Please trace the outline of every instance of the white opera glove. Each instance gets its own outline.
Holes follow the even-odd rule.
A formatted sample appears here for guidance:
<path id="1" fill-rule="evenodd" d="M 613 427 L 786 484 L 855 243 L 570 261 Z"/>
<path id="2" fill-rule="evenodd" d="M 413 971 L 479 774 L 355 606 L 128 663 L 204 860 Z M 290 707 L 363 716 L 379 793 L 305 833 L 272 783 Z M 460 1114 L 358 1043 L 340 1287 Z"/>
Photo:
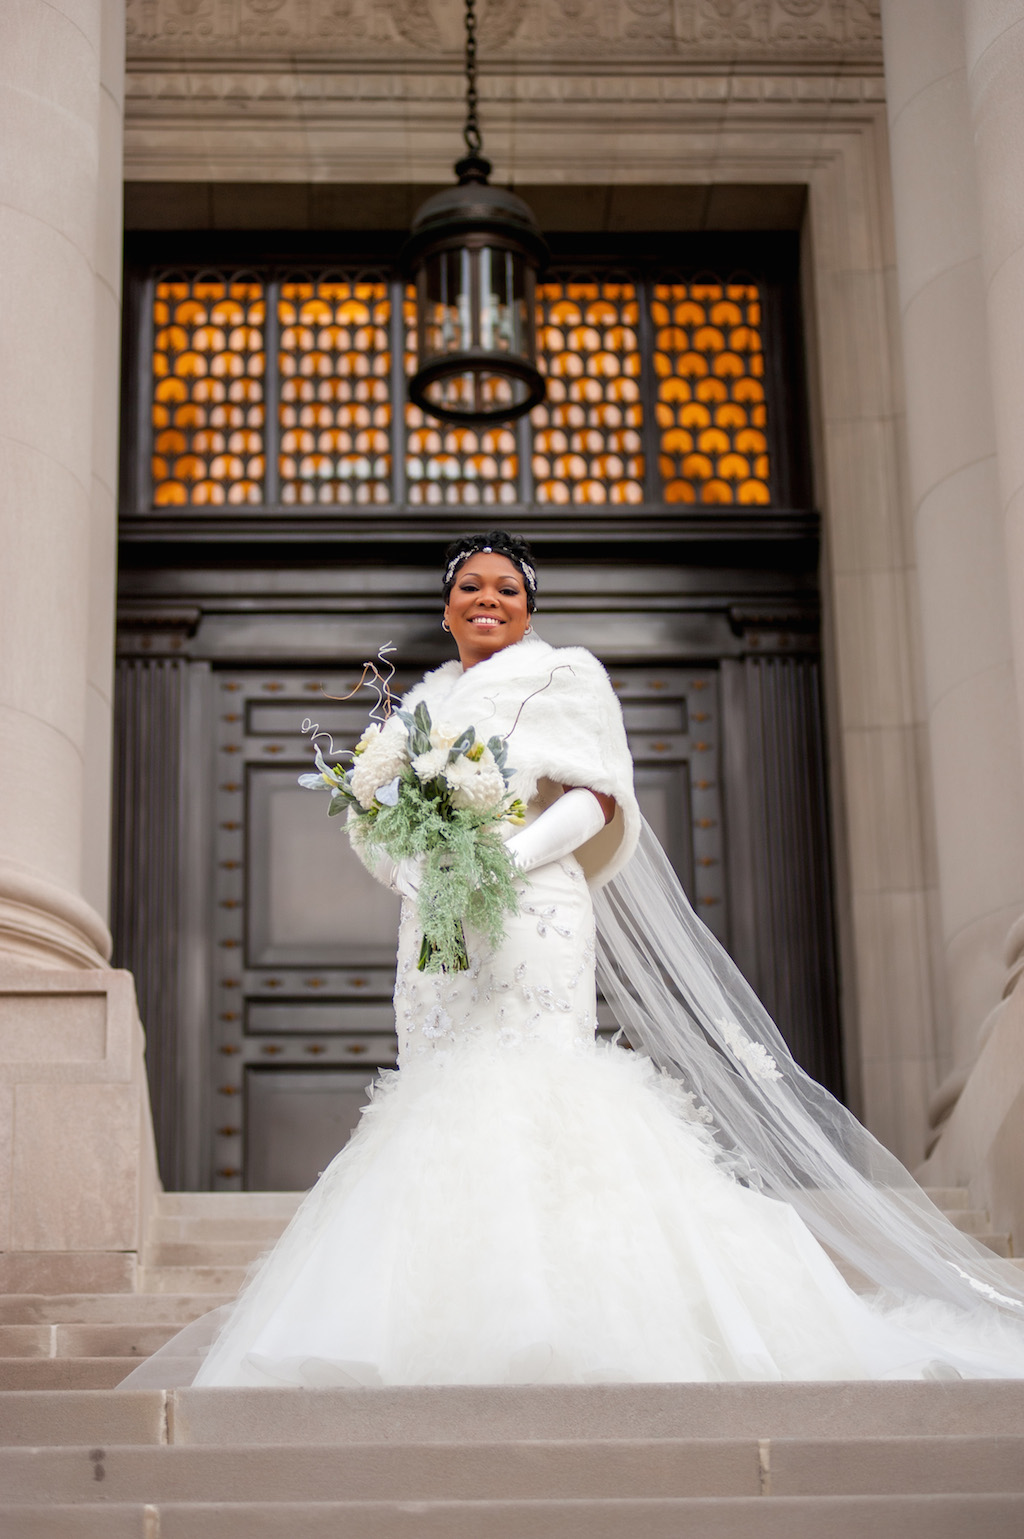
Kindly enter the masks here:
<path id="1" fill-rule="evenodd" d="M 414 899 L 418 893 L 422 875 L 423 856 L 402 857 L 397 863 L 385 854 L 381 854 L 369 869 L 374 878 L 393 891 L 408 899 Z"/>
<path id="2" fill-rule="evenodd" d="M 605 826 L 605 813 L 595 794 L 589 789 L 577 787 L 567 792 L 549 807 L 533 822 L 506 841 L 506 848 L 519 872 L 526 873 L 540 866 L 556 861 L 573 852 L 592 838 Z"/>
<path id="3" fill-rule="evenodd" d="M 402 857 L 397 864 L 390 886 L 404 898 L 412 900 L 417 897 L 421 883 L 424 861 L 424 855 Z"/>

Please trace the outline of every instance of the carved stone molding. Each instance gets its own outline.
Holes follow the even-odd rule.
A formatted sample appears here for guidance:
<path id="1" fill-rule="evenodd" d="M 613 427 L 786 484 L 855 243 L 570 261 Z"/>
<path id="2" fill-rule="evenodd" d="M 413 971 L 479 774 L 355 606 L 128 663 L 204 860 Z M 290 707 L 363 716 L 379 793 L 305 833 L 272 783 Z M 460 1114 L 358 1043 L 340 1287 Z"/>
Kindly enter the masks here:
<path id="1" fill-rule="evenodd" d="M 299 74 L 289 69 L 261 68 L 237 69 L 159 66 L 138 61 L 126 76 L 126 113 L 146 114 L 187 101 L 191 111 L 229 109 L 240 114 L 284 104 L 299 108 L 357 107 L 369 103 L 392 104 L 404 121 L 411 102 L 458 108 L 463 100 L 464 84 L 459 76 L 340 71 Z M 880 75 L 791 72 L 780 74 L 687 74 L 648 70 L 643 73 L 497 74 L 487 77 L 486 108 L 538 105 L 543 108 L 630 104 L 640 108 L 677 105 L 782 104 L 883 103 L 885 83 Z"/>
<path id="2" fill-rule="evenodd" d="M 819 58 L 863 63 L 881 60 L 881 30 L 878 0 L 481 0 L 479 34 L 482 57 L 503 59 L 663 58 L 667 55 L 690 60 Z M 458 57 L 462 43 L 462 7 L 458 0 L 127 0 L 128 60 L 161 55 L 258 57 L 283 52 L 294 58 L 386 58 L 395 63 Z"/>

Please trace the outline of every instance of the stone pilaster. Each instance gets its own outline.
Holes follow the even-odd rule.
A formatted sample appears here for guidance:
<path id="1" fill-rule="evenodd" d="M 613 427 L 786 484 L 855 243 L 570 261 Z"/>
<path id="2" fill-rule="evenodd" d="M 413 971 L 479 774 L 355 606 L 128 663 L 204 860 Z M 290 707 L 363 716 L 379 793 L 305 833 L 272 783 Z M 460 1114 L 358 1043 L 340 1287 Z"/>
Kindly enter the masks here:
<path id="1" fill-rule="evenodd" d="M 980 1026 L 999 1000 L 1004 974 L 1003 951 L 1006 932 L 1024 908 L 1024 792 L 996 450 L 975 162 L 964 43 L 962 0 L 886 0 L 883 13 L 906 406 L 909 484 L 913 515 L 927 717 L 926 755 L 932 766 L 941 927 L 948 989 L 950 1040 L 940 1046 L 940 1064 L 956 1072 L 974 1059 Z"/>
<path id="2" fill-rule="evenodd" d="M 968 82 L 975 150 L 986 292 L 999 490 L 1005 525 L 1005 555 L 1009 588 L 1019 722 L 1024 731 L 1024 433 L 1020 430 L 1024 417 L 1024 90 L 1024 0 L 965 0 L 964 15 Z"/>

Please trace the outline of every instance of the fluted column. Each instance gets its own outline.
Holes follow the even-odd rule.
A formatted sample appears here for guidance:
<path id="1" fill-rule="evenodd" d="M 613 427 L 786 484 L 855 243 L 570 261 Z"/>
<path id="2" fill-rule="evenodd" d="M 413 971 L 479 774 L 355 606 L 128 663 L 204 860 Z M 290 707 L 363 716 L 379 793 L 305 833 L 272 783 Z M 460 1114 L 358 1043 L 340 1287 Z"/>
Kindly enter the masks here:
<path id="1" fill-rule="evenodd" d="M 971 1062 L 976 1050 L 979 1028 L 999 999 L 1005 973 L 1003 950 L 1007 930 L 1024 909 L 1024 789 L 989 361 L 985 291 L 961 0 L 884 0 L 883 18 L 906 401 L 907 433 L 927 710 L 928 746 L 934 781 L 936 842 L 951 1038 L 942 1055 L 947 1069 Z"/>
<path id="2" fill-rule="evenodd" d="M 0 175 L 0 787 L 0 955 L 43 966 L 101 966 L 110 950 L 102 912 L 106 906 L 116 480 L 124 0 L 6 0 L 0 11 L 0 85 L 4 150 Z"/>

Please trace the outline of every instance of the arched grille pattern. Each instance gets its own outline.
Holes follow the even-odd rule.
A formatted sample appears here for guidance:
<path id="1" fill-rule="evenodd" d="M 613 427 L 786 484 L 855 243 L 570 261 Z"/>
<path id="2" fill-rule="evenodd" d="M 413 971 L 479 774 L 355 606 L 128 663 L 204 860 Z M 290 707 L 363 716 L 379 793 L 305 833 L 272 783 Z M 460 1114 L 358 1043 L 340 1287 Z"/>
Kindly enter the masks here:
<path id="1" fill-rule="evenodd" d="M 383 271 L 162 273 L 152 287 L 152 479 L 141 503 L 162 509 L 237 506 L 340 512 L 372 506 L 446 507 L 557 506 L 772 505 L 773 482 L 762 287 L 749 278 L 579 269 L 550 272 L 538 287 L 538 353 L 548 395 L 525 422 L 477 430 L 440 424 L 407 400 L 405 386 L 416 361 L 412 289 Z"/>

